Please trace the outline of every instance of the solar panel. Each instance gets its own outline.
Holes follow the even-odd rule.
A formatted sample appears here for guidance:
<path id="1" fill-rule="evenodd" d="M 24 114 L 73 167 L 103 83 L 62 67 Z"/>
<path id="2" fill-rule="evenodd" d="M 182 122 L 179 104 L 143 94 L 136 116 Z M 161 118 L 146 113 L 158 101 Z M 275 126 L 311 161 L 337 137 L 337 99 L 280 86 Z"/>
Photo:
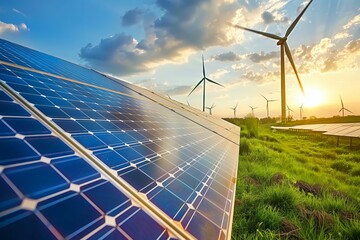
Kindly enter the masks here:
<path id="1" fill-rule="evenodd" d="M 151 92 L 99 73 L 9 42 L 0 40 L 0 72 L 1 86 L 14 98 L 9 100 L 8 94 L 1 92 L 0 110 L 0 140 L 11 138 L 12 142 L 0 146 L 8 151 L 1 151 L 1 176 L 5 176 L 3 185 L 4 189 L 9 189 L 9 198 L 16 193 L 18 200 L 0 210 L 2 219 L 14 218 L 13 222 L 1 221 L 0 230 L 9 234 L 18 224 L 31 229 L 31 221 L 23 221 L 13 216 L 14 211 L 24 211 L 22 202 L 28 199 L 37 203 L 36 208 L 27 209 L 42 222 L 52 238 L 90 237 L 95 239 L 105 236 L 122 236 L 126 238 L 149 238 L 153 239 L 180 238 L 219 239 L 230 238 L 234 202 L 239 144 L 239 128 Z M 36 170 L 39 164 L 44 165 L 36 176 L 55 179 L 43 184 L 43 179 L 35 177 L 35 182 L 43 187 L 40 192 L 25 198 L 5 175 L 8 171 L 8 164 Z M 85 218 L 68 220 L 61 209 L 76 210 L 85 214 Z M 33 175 L 26 173 L 17 177 L 17 184 L 30 189 L 38 187 L 25 180 Z M 83 171 L 83 177 L 97 175 L 81 183 L 72 182 L 73 177 Z M 58 219 L 50 226 L 44 219 L 56 215 Z M 58 203 L 54 192 L 64 195 Z M 13 151 L 18 145 L 23 147 L 21 151 Z M 52 177 L 52 169 L 60 176 Z M 145 227 L 143 231 L 139 231 L 138 224 Z M 1 204 L 9 202 L 4 199 Z M 92 199 L 99 202 L 93 204 Z M 23 137 L 29 134 L 31 138 Z"/>
<path id="2" fill-rule="evenodd" d="M 299 125 L 291 127 L 279 127 L 275 126 L 271 127 L 272 129 L 279 130 L 307 130 L 315 132 L 319 132 L 325 135 L 344 137 L 360 137 L 360 123 L 335 123 L 331 124 L 319 124 Z"/>

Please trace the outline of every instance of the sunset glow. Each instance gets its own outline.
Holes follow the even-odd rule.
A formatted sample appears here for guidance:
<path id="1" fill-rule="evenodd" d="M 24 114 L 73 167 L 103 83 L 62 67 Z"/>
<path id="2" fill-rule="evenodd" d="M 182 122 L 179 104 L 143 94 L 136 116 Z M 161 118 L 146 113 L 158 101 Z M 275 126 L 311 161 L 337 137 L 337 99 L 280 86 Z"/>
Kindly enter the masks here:
<path id="1" fill-rule="evenodd" d="M 310 88 L 308 89 L 307 89 L 303 98 L 302 97 L 302 101 L 305 107 L 316 107 L 324 103 L 324 93 L 320 90 L 316 88 Z"/>

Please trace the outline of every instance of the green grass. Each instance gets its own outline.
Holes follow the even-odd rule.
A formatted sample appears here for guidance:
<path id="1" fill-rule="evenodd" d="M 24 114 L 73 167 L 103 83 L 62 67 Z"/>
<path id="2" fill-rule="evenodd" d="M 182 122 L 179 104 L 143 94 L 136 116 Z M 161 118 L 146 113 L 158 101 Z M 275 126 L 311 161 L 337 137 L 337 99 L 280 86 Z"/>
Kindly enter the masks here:
<path id="1" fill-rule="evenodd" d="M 360 150 L 351 149 L 344 143 L 337 147 L 333 138 L 326 138 L 315 135 L 305 136 L 294 133 L 278 132 L 272 132 L 269 125 L 262 125 L 257 119 L 248 119 L 235 122 L 242 128 L 240 146 L 240 153 L 232 236 L 233 239 L 360 239 Z"/>

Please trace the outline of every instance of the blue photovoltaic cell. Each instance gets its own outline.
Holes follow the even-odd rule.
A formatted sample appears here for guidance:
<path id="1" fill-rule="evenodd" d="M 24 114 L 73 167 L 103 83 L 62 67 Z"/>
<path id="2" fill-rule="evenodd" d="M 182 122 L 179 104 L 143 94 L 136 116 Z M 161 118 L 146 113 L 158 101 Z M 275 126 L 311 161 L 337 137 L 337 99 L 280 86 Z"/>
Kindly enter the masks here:
<path id="1" fill-rule="evenodd" d="M 24 195 L 24 196 L 29 198 L 36 199 L 49 195 L 58 191 L 63 190 L 69 187 L 69 183 L 56 172 L 50 165 L 43 163 L 36 163 L 32 164 L 5 169 L 4 172 L 10 181 L 14 183 L 17 187 Z"/>
<path id="2" fill-rule="evenodd" d="M 134 91 L 135 87 L 123 82 L 117 82 L 98 73 L 50 56 L 4 41 L 0 39 L 0 60 L 58 75 L 57 77 L 8 65 L 0 65 L 0 78 L 13 91 L 22 97 L 60 129 L 66 133 L 92 156 L 92 160 L 108 171 L 109 176 L 142 193 L 141 200 L 145 196 L 150 204 L 156 207 L 169 218 L 169 222 L 178 221 L 184 229 L 197 238 L 204 238 L 207 230 L 210 234 L 206 239 L 230 238 L 232 211 L 237 164 L 239 136 L 233 133 L 239 129 L 228 131 L 218 120 L 214 122 L 179 109 L 175 111 L 166 106 L 167 102 L 156 102 L 162 100 L 146 91 L 139 95 Z M 99 177 L 91 170 L 83 165 L 84 160 L 75 160 L 74 151 L 61 140 L 44 132 L 36 135 L 30 130 L 40 131 L 40 124 L 38 130 L 34 127 L 24 131 L 19 126 L 15 132 L 35 135 L 26 137 L 21 141 L 25 150 L 27 145 L 32 152 L 24 155 L 37 162 L 41 156 L 53 159 L 51 168 L 68 181 L 83 185 Z M 124 203 L 101 200 L 101 192 L 109 192 L 113 191 L 99 185 L 97 190 L 85 190 L 91 187 L 80 189 L 98 202 L 98 209 L 114 214 L 121 210 L 125 213 L 118 218 L 121 226 L 129 230 L 129 222 L 120 223 L 127 216 L 144 216 L 135 214 L 137 208 L 131 207 L 127 210 L 122 209 L 132 204 L 124 199 Z M 80 227 L 81 221 L 71 224 L 65 221 L 55 223 L 64 229 L 63 234 L 70 236 L 85 236 L 85 233 L 76 233 L 72 230 Z M 93 227 L 103 224 L 103 220 L 97 220 L 96 211 L 88 213 Z M 103 227 L 95 236 L 101 233 L 118 236 L 118 231 Z M 7 106 L 7 112 L 23 117 L 21 108 L 13 110 L 12 106 Z M 23 156 L 15 156 L 7 160 L 12 164 L 18 163 Z M 84 199 L 72 197 L 73 204 L 80 204 Z M 75 166 L 84 170 L 84 175 L 73 171 Z M 127 234 L 130 236 L 141 237 L 143 233 L 151 235 L 144 230 L 137 235 Z M 70 198 L 66 193 L 63 200 L 67 207 L 72 208 L 65 199 Z M 161 226 L 155 235 L 164 234 Z M 52 210 L 44 210 L 51 218 Z M 55 180 L 53 185 L 63 186 Z M 17 104 L 4 100 L 5 104 Z M 63 157 L 70 155 L 74 157 Z M 12 125 L 16 126 L 13 120 Z"/>
<path id="3" fill-rule="evenodd" d="M 53 135 L 50 130 L 29 114 L 23 107 L 16 103 L 0 89 L 1 102 L 11 102 L 17 111 L 7 111 L 5 115 L 0 115 L 1 122 L 5 127 L 0 127 L 0 223 L 0 235 L 2 239 L 56 239 L 89 237 L 104 238 L 108 236 L 121 236 L 121 232 L 131 235 L 146 234 L 150 231 L 154 234 L 155 238 L 162 236 L 167 232 L 164 227 L 157 222 L 153 221 L 151 226 L 144 226 L 141 231 L 128 226 L 127 221 L 139 221 L 148 222 L 151 217 L 147 214 L 128 216 L 129 209 L 140 211 L 139 207 L 134 207 L 128 196 L 121 191 L 106 179 L 102 177 L 100 173 L 85 160 L 78 156 L 74 155 L 74 151 L 61 140 Z M 20 138 L 14 134 L 6 134 L 10 132 L 21 134 Z M 122 220 L 122 226 L 116 226 Z M 153 233 L 152 228 L 159 229 Z M 110 216 L 113 221 L 107 221 Z M 105 228 L 109 231 L 99 231 Z"/>
<path id="4" fill-rule="evenodd" d="M 48 134 L 51 132 L 46 128 L 38 121 L 34 119 L 28 118 L 3 118 L 3 121 L 11 127 L 17 133 L 25 135 L 36 134 Z M 28 127 L 31 126 L 31 128 Z"/>

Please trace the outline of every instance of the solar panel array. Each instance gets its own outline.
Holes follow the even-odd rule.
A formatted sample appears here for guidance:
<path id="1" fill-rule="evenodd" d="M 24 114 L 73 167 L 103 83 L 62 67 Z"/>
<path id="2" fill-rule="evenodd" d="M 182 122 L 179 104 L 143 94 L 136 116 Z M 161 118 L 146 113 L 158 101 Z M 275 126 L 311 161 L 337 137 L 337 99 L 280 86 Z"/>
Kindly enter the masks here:
<path id="1" fill-rule="evenodd" d="M 317 132 L 321 133 L 325 135 L 344 137 L 360 138 L 360 123 L 334 123 L 330 124 L 318 124 L 300 125 L 289 127 L 272 127 L 272 129 L 281 130 L 303 130 Z"/>
<path id="2" fill-rule="evenodd" d="M 65 61 L 0 39 L 0 143 L 0 189 L 1 193 L 0 208 L 0 236 L 17 239 L 31 235 L 47 239 L 79 238 L 170 239 L 176 238 L 219 239 L 230 239 L 234 202 L 239 144 L 239 128 L 219 119 L 203 114 L 196 110 L 127 83 Z"/>

